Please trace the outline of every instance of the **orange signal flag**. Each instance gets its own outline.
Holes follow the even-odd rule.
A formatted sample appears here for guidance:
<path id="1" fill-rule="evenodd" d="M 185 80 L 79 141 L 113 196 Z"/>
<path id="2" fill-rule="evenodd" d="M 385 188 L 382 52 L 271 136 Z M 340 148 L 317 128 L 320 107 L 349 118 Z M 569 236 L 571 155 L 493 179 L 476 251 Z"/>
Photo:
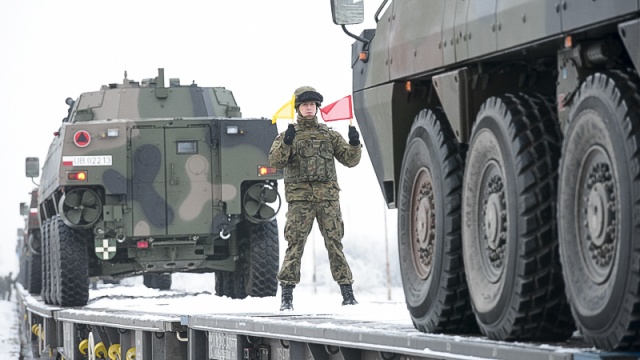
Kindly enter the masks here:
<path id="1" fill-rule="evenodd" d="M 325 122 L 332 121 L 352 119 L 353 118 L 352 107 L 352 99 L 351 95 L 349 95 L 333 103 L 327 105 L 320 109 L 321 115 Z"/>
<path id="2" fill-rule="evenodd" d="M 286 103 L 273 115 L 272 120 L 272 124 L 276 123 L 277 119 L 294 119 L 295 99 L 295 95 L 292 95 L 292 96 L 291 100 Z"/>

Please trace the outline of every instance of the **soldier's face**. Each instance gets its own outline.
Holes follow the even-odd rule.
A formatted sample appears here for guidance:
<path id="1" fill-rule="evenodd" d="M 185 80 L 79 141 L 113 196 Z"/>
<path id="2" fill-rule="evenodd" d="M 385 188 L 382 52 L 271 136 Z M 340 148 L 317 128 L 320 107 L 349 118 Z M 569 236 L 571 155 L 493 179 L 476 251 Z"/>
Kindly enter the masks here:
<path id="1" fill-rule="evenodd" d="M 302 116 L 306 118 L 311 118 L 316 115 L 317 110 L 316 103 L 314 102 L 303 102 L 305 103 L 301 103 L 299 107 L 299 111 Z"/>

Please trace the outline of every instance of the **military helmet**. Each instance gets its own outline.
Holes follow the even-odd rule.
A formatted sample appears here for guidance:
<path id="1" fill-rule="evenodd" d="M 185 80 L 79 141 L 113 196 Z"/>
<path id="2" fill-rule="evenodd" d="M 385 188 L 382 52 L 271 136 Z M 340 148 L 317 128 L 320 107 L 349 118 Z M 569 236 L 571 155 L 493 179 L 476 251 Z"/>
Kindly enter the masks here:
<path id="1" fill-rule="evenodd" d="M 297 111 L 299 105 L 305 102 L 315 102 L 317 107 L 320 107 L 321 103 L 323 100 L 323 96 L 319 93 L 313 87 L 309 86 L 303 86 L 298 88 L 294 91 L 295 99 L 295 107 Z"/>

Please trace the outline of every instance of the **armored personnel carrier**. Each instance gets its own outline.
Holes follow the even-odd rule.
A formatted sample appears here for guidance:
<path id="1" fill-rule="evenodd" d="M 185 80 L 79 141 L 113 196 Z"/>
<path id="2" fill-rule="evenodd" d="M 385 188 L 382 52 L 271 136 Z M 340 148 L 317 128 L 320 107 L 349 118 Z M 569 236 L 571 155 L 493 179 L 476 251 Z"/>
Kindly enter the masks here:
<path id="1" fill-rule="evenodd" d="M 68 98 L 69 110 L 51 144 L 43 166 L 38 191 L 38 213 L 42 243 L 42 297 L 46 303 L 64 306 L 78 306 L 87 304 L 90 279 L 103 278 L 115 279 L 142 274 L 148 287 L 169 288 L 171 279 L 166 276 L 176 272 L 206 273 L 215 272 L 216 295 L 236 298 L 274 296 L 277 290 L 278 236 L 276 217 L 282 203 L 276 184 L 283 174 L 268 166 L 268 151 L 277 130 L 270 120 L 262 118 L 243 118 L 232 92 L 222 87 L 201 87 L 196 84 L 181 85 L 179 79 L 171 79 L 165 87 L 164 70 L 159 68 L 157 77 L 136 82 L 125 77 L 122 83 L 102 86 L 99 91 L 83 93 L 75 100 Z M 38 158 L 27 158 L 27 177 L 40 177 Z"/>
<path id="2" fill-rule="evenodd" d="M 23 286 L 27 290 L 32 294 L 40 294 L 41 290 L 41 280 L 42 276 L 41 269 L 41 246 L 40 227 L 37 209 L 37 197 L 38 189 L 34 188 L 29 194 L 29 202 L 20 203 L 20 214 L 24 217 L 25 223 L 18 240 L 17 251 L 20 263 L 20 270 L 18 280 Z"/>
<path id="3" fill-rule="evenodd" d="M 381 189 L 389 208 L 398 208 L 398 241 L 402 279 L 407 306 L 416 328 L 425 332 L 458 333 L 479 331 L 494 340 L 564 340 L 576 330 L 591 344 L 601 349 L 640 349 L 638 326 L 640 315 L 640 99 L 640 3 L 636 0 L 510 0 L 376 1 L 375 26 L 355 35 L 344 26 L 363 22 L 363 0 L 332 0 L 333 20 L 355 39 L 351 53 L 354 110 Z"/>

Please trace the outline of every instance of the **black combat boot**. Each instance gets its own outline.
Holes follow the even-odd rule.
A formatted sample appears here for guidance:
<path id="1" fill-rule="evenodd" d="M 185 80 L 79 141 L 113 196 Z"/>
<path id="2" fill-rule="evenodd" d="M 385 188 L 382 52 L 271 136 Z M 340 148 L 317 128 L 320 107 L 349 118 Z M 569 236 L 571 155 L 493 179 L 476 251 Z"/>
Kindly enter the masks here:
<path id="1" fill-rule="evenodd" d="M 295 286 L 291 285 L 282 285 L 282 297 L 280 311 L 289 310 L 294 310 L 292 303 L 293 299 L 293 297 L 292 293 Z"/>
<path id="2" fill-rule="evenodd" d="M 353 305 L 358 304 L 354 296 L 352 286 L 351 284 L 341 284 L 340 287 L 343 298 L 342 306 L 343 305 Z"/>

